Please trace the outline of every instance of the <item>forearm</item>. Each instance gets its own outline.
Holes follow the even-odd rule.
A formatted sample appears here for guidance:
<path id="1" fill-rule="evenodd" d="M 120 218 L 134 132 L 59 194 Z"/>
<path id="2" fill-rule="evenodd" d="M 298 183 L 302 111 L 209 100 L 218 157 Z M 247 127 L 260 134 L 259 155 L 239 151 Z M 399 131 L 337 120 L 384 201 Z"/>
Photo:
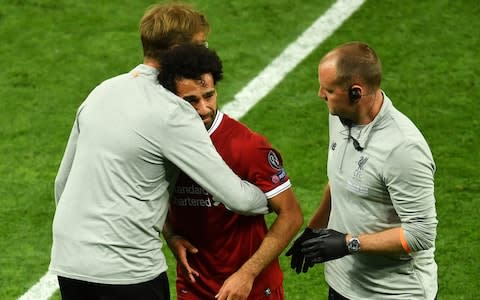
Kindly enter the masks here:
<path id="1" fill-rule="evenodd" d="M 331 197 L 330 188 L 329 184 L 327 184 L 324 189 L 324 191 L 321 203 L 319 207 L 311 219 L 309 223 L 308 227 L 314 229 L 327 228 L 330 214 L 331 204 Z"/>
<path id="2" fill-rule="evenodd" d="M 376 233 L 366 234 L 360 234 L 358 237 L 360 241 L 360 252 L 367 253 L 388 254 L 403 253 L 407 253 L 407 252 L 402 245 L 402 239 L 403 229 L 400 227 L 390 229 Z M 346 242 L 352 237 L 351 234 L 347 233 Z"/>
<path id="3" fill-rule="evenodd" d="M 247 215 L 258 214 L 264 214 L 268 213 L 268 208 L 265 194 L 259 189 L 251 183 L 242 180 L 230 170 L 217 153 L 210 152 L 211 155 L 207 155 L 208 151 L 202 151 L 200 154 L 208 157 L 196 159 L 193 161 L 202 161 L 201 165 L 197 165 L 189 171 L 182 166 L 184 172 L 213 196 L 215 200 L 221 202 L 229 209 L 238 213 Z"/>
<path id="4" fill-rule="evenodd" d="M 176 234 L 174 226 L 173 228 L 173 223 L 170 214 L 167 214 L 167 217 L 164 225 L 162 230 L 162 234 L 169 247 L 173 250 L 171 244 L 172 238 L 177 237 L 181 237 L 177 234 Z"/>
<path id="5" fill-rule="evenodd" d="M 291 189 L 288 189 L 281 194 L 280 199 L 273 199 L 270 201 L 274 210 L 278 215 L 258 249 L 242 266 L 239 271 L 243 271 L 248 273 L 255 277 L 263 270 L 277 257 L 278 257 L 298 231 L 303 223 L 303 216 L 299 205 Z M 282 203 L 280 208 L 277 203 Z"/>
<path id="6" fill-rule="evenodd" d="M 405 240 L 409 248 L 413 251 L 421 251 L 429 249 L 435 246 L 435 242 L 438 222 L 435 205 L 434 186 L 434 181 L 435 165 L 429 150 L 420 143 L 404 143 L 395 149 L 390 156 L 390 161 L 397 162 L 396 164 L 386 164 L 384 172 L 385 182 L 393 205 L 397 214 L 401 221 Z"/>
<path id="7" fill-rule="evenodd" d="M 275 258 L 279 256 L 297 232 L 302 223 L 298 222 L 294 223 L 283 219 L 284 218 L 278 218 L 272 225 L 269 231 L 258 249 L 242 266 L 239 271 L 246 272 L 255 277 L 257 277 Z"/>
<path id="8" fill-rule="evenodd" d="M 169 217 L 167 214 L 167 218 L 164 225 L 162 230 L 162 234 L 168 244 L 168 242 L 174 234 L 173 228 L 170 219 L 169 221 Z"/>
<path id="9" fill-rule="evenodd" d="M 264 193 L 256 186 L 246 181 L 242 180 L 232 171 L 228 167 L 223 161 L 216 161 L 212 160 L 211 163 L 212 169 L 208 173 L 205 168 L 199 168 L 201 172 L 205 172 L 199 179 L 195 180 L 200 185 L 204 184 L 208 192 L 212 194 L 215 200 L 223 203 L 227 208 L 240 214 L 247 215 L 266 214 L 269 212 L 267 199 Z M 216 157 L 217 153 L 211 153 Z"/>
<path id="10" fill-rule="evenodd" d="M 233 211 L 243 214 L 263 214 L 268 213 L 267 200 L 263 192 L 255 186 L 247 182 L 240 179 L 225 163 L 212 144 L 203 124 L 195 114 L 191 119 L 185 118 L 172 120 L 172 131 L 165 138 L 173 141 L 164 151 L 164 155 L 173 163 L 193 180 L 213 196 L 215 200 L 221 202 L 227 207 Z M 187 144 L 183 141 L 189 141 Z"/>

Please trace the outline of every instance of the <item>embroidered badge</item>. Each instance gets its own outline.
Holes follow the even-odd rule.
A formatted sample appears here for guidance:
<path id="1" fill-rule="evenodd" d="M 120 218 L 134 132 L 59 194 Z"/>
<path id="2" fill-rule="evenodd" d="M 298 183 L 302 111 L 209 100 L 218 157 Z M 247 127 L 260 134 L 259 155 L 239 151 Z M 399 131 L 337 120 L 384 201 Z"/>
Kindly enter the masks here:
<path id="1" fill-rule="evenodd" d="M 287 175 L 284 169 L 283 168 L 279 170 L 275 175 L 271 176 L 272 183 L 276 184 L 277 183 L 285 180 L 285 179 Z"/>
<path id="2" fill-rule="evenodd" d="M 280 170 L 282 169 L 282 167 L 278 158 L 276 154 L 273 150 L 270 150 L 268 154 L 268 161 L 270 165 L 273 169 Z"/>
<path id="3" fill-rule="evenodd" d="M 278 176 L 277 175 L 273 175 L 271 178 L 273 184 L 274 183 L 275 184 L 279 182 L 280 180 Z"/>
<path id="4" fill-rule="evenodd" d="M 287 175 L 282 165 L 281 164 L 280 160 L 276 154 L 275 151 L 271 150 L 268 152 L 267 159 L 269 163 L 269 164 L 276 172 L 271 178 L 272 183 L 276 184 L 285 180 Z"/>
<path id="5" fill-rule="evenodd" d="M 334 151 L 336 149 L 337 143 L 335 142 L 333 142 L 331 146 L 331 150 Z"/>
<path id="6" fill-rule="evenodd" d="M 354 177 L 358 179 L 360 179 L 362 175 L 362 173 L 364 169 L 364 167 L 368 160 L 368 157 L 364 156 L 361 156 L 359 160 L 357 161 L 357 165 L 358 165 L 355 171 L 354 172 Z"/>

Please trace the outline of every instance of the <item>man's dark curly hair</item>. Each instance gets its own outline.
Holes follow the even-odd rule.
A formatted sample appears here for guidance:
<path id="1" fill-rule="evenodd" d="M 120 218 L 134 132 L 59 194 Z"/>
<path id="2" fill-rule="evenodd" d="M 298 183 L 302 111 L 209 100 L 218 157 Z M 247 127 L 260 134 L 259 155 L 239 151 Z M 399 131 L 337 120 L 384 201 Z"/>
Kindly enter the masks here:
<path id="1" fill-rule="evenodd" d="M 215 84 L 223 78 L 223 68 L 221 60 L 214 50 L 209 49 L 202 45 L 189 44 L 175 47 L 164 53 L 160 59 L 160 63 L 161 65 L 157 79 L 162 86 L 174 93 L 176 93 L 176 79 L 185 79 L 200 80 L 202 74 L 211 73 Z"/>

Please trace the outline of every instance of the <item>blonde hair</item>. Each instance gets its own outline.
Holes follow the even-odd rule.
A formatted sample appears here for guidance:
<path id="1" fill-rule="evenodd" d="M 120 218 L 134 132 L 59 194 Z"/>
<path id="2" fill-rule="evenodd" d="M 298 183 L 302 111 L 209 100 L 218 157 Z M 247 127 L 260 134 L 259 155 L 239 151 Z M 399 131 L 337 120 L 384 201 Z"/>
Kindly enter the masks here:
<path id="1" fill-rule="evenodd" d="M 202 32 L 208 34 L 210 30 L 210 26 L 205 16 L 186 4 L 174 3 L 168 4 L 159 4 L 149 7 L 146 11 L 140 22 L 139 29 L 145 57 L 159 57 L 161 53 L 176 45 L 191 43 L 195 34 Z"/>

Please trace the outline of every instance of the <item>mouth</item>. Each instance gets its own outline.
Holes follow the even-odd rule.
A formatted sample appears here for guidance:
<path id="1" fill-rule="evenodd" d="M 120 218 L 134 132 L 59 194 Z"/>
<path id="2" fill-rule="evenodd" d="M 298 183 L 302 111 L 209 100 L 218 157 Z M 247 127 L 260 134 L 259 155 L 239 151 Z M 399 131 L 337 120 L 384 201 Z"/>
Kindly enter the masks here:
<path id="1" fill-rule="evenodd" d="M 202 121 L 204 124 L 204 125 L 208 127 L 212 122 L 214 120 L 209 116 L 204 116 L 206 117 L 202 117 Z"/>
<path id="2" fill-rule="evenodd" d="M 207 116 L 203 117 L 202 115 L 202 118 L 201 118 L 204 125 L 207 129 L 211 129 L 210 128 L 213 122 L 213 118 L 212 120 L 211 116 Z"/>
<path id="3" fill-rule="evenodd" d="M 213 119 L 213 115 L 209 113 L 208 114 L 202 115 L 200 115 L 200 116 L 203 121 L 207 121 Z"/>

